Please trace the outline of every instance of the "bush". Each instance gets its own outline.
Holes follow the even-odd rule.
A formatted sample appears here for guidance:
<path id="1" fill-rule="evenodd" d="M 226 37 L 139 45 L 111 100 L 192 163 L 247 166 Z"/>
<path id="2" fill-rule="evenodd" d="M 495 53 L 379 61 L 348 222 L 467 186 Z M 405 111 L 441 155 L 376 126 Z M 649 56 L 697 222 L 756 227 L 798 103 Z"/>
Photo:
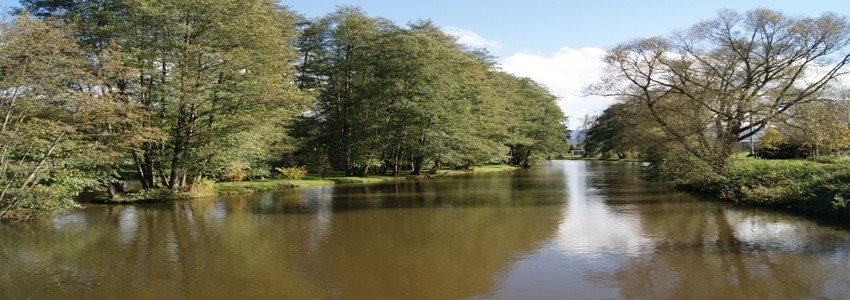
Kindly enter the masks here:
<path id="1" fill-rule="evenodd" d="M 717 193 L 725 199 L 744 203 L 770 206 L 842 218 L 850 218 L 850 210 L 845 199 L 850 198 L 850 164 L 823 164 L 806 161 L 775 161 L 748 159 L 734 162 L 731 168 L 726 172 L 723 186 L 717 186 L 711 192 Z"/>
<path id="2" fill-rule="evenodd" d="M 774 148 L 768 149 L 766 148 L 759 151 L 756 155 L 757 157 L 765 159 L 786 159 L 807 158 L 809 155 L 809 151 L 802 145 L 791 143 L 781 143 Z"/>
<path id="3" fill-rule="evenodd" d="M 53 214 L 67 212 L 73 209 L 82 207 L 78 203 L 73 200 L 73 192 L 57 187 L 37 185 L 29 190 L 6 194 L 5 201 L 0 201 L 0 216 L 4 221 L 8 220 L 23 221 Z"/>
<path id="4" fill-rule="evenodd" d="M 643 177 L 649 180 L 670 182 L 676 185 L 699 189 L 718 185 L 722 178 L 714 172 L 710 165 L 704 161 L 698 159 L 680 147 L 672 146 L 674 147 L 658 147 L 649 152 L 646 158 L 648 164 L 644 165 L 643 170 Z"/>
<path id="5" fill-rule="evenodd" d="M 223 181 L 235 182 L 244 181 L 247 176 L 246 172 L 240 167 L 233 167 L 229 169 L 228 169 L 222 177 Z"/>
<path id="6" fill-rule="evenodd" d="M 275 168 L 275 170 L 279 172 L 281 178 L 289 180 L 296 180 L 300 179 L 306 175 L 307 175 L 307 170 L 305 166 L 297 166 L 299 167 Z"/>
<path id="7" fill-rule="evenodd" d="M 139 192 L 125 194 L 116 202 L 124 202 L 147 201 L 162 201 L 174 199 L 178 195 L 176 191 L 169 189 L 161 188 L 159 189 L 151 189 L 139 191 Z"/>
<path id="8" fill-rule="evenodd" d="M 215 180 L 205 178 L 201 179 L 194 183 L 193 192 L 199 195 L 214 195 L 216 191 L 215 190 Z"/>

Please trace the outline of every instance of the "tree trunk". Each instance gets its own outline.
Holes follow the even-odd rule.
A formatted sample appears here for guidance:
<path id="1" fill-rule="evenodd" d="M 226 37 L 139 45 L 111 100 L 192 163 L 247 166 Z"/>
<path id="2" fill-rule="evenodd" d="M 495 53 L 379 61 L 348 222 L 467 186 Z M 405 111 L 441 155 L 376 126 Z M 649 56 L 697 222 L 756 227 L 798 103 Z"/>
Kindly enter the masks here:
<path id="1" fill-rule="evenodd" d="M 437 174 L 438 171 L 441 167 L 441 160 L 437 159 L 434 164 L 434 167 L 431 169 L 430 174 Z"/>
<path id="2" fill-rule="evenodd" d="M 523 160 L 523 167 L 530 167 L 530 159 L 531 149 L 528 149 L 524 155 L 525 156 Z"/>
<path id="3" fill-rule="evenodd" d="M 174 189 L 178 187 L 179 183 L 179 170 L 181 166 L 184 153 L 184 146 L 185 140 L 184 131 L 186 124 L 184 113 L 185 113 L 185 105 L 181 105 L 178 111 L 178 120 L 176 128 L 174 130 L 174 148 L 172 154 L 171 166 L 168 181 L 168 189 Z"/>
<path id="4" fill-rule="evenodd" d="M 149 188 L 157 188 L 158 186 L 155 175 L 152 157 L 153 154 L 151 152 L 149 146 L 148 147 L 143 154 L 143 163 L 144 171 L 149 181 L 148 184 Z"/>
<path id="5" fill-rule="evenodd" d="M 400 165 L 397 160 L 396 162 L 393 162 L 393 166 L 392 175 L 393 176 L 395 177 L 400 175 Z"/>
<path id="6" fill-rule="evenodd" d="M 414 158 L 413 163 L 413 170 L 411 174 L 412 175 L 420 175 L 421 173 L 422 166 L 424 162 L 424 156 L 418 156 Z"/>
<path id="7" fill-rule="evenodd" d="M 139 155 L 136 151 L 132 151 L 134 163 L 136 164 L 136 170 L 141 182 L 142 188 L 146 190 L 152 188 L 152 187 L 149 183 L 149 179 L 144 169 L 143 162 Z"/>
<path id="8" fill-rule="evenodd" d="M 117 193 L 116 192 L 115 186 L 113 183 L 109 183 L 107 182 L 106 184 L 107 188 L 107 192 L 109 199 L 115 199 Z"/>
<path id="9" fill-rule="evenodd" d="M 172 190 L 177 188 L 179 184 L 178 180 L 179 176 L 178 167 L 182 161 L 183 151 L 182 147 L 175 147 L 172 157 L 172 163 L 169 174 L 168 180 L 168 184 L 167 188 Z"/>
<path id="10" fill-rule="evenodd" d="M 369 172 L 370 168 L 370 166 L 368 165 L 363 165 L 365 166 L 361 167 L 359 176 L 362 177 L 368 177 Z"/>

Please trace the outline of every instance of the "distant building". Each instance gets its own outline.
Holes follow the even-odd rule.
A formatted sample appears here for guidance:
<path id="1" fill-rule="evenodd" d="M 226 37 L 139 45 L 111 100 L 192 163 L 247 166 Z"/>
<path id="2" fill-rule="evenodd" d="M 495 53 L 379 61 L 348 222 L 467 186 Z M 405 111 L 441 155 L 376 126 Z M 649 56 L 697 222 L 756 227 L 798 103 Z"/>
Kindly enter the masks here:
<path id="1" fill-rule="evenodd" d="M 739 142 L 741 150 L 747 150 L 751 155 L 755 154 L 757 146 L 762 136 L 766 130 L 771 127 L 766 127 L 756 133 L 748 138 Z M 746 131 L 741 133 L 741 135 L 745 135 L 752 131 Z"/>

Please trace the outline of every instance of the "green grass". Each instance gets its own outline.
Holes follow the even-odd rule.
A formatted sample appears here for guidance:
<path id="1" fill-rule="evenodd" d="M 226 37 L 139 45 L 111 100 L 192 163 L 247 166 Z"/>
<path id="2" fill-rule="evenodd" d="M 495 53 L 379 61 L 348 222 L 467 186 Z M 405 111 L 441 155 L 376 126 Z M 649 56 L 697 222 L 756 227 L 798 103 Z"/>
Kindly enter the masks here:
<path id="1" fill-rule="evenodd" d="M 441 170 L 434 174 L 425 173 L 416 176 L 410 175 L 410 171 L 401 172 L 398 176 L 383 176 L 355 177 L 345 176 L 343 172 L 337 171 L 328 173 L 323 179 L 319 174 L 309 174 L 298 180 L 278 179 L 270 179 L 236 182 L 215 182 L 210 188 L 199 189 L 201 191 L 173 193 L 164 189 L 159 189 L 121 195 L 117 198 L 111 200 L 103 193 L 82 197 L 82 201 L 105 203 L 129 203 L 162 201 L 166 200 L 196 198 L 220 195 L 233 195 L 285 189 L 343 184 L 370 184 L 382 182 L 404 180 L 410 178 L 422 178 L 448 176 L 473 173 L 505 172 L 516 169 L 516 167 L 505 165 L 486 165 L 472 168 L 468 170 Z"/>
<path id="2" fill-rule="evenodd" d="M 235 182 L 217 182 L 214 187 L 218 195 L 229 195 L 249 193 L 274 190 L 297 186 L 289 180 L 277 179 L 268 179 L 266 180 Z"/>
<path id="3" fill-rule="evenodd" d="M 441 170 L 434 174 L 423 173 L 423 175 L 415 176 L 410 175 L 410 171 L 402 172 L 398 177 L 388 176 L 353 177 L 345 176 L 343 172 L 331 172 L 326 175 L 324 179 L 318 174 L 309 174 L 298 180 L 276 179 L 236 182 L 219 182 L 215 184 L 215 190 L 218 195 L 234 195 L 291 188 L 310 187 L 339 184 L 369 184 L 389 181 L 404 180 L 410 177 L 422 178 L 427 177 L 460 175 L 458 174 L 481 173 L 504 172 L 516 169 L 516 167 L 505 165 L 487 165 L 483 166 L 475 167 L 470 170 Z M 196 195 L 199 197 L 209 195 Z"/>
<path id="4" fill-rule="evenodd" d="M 850 164 L 845 160 L 838 160 L 834 163 L 823 163 L 801 160 L 767 160 L 736 157 L 721 182 L 713 183 L 701 189 L 717 194 L 724 199 L 743 203 L 775 207 L 828 216 L 850 219 Z"/>

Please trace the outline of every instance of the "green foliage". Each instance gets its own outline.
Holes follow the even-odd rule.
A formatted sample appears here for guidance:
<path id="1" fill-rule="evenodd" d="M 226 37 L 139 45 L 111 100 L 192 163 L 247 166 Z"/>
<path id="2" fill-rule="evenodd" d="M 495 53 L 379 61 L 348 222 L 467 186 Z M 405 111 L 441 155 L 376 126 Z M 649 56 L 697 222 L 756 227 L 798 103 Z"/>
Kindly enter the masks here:
<path id="1" fill-rule="evenodd" d="M 815 162 L 825 164 L 850 164 L 850 157 L 846 156 L 818 156 L 811 159 Z"/>
<path id="2" fill-rule="evenodd" d="M 706 162 L 695 157 L 675 143 L 669 141 L 656 144 L 650 147 L 646 156 L 647 165 L 644 169 L 644 176 L 651 180 L 672 182 L 677 185 L 695 188 L 705 188 L 710 187 L 722 181 L 722 177 L 714 172 L 711 165 Z"/>
<path id="3" fill-rule="evenodd" d="M 298 67 L 301 72 L 298 82 L 301 88 L 318 92 L 318 103 L 310 116 L 302 120 L 295 136 L 303 142 L 300 152 L 300 162 L 313 165 L 324 158 L 315 152 L 324 152 L 331 165 L 351 176 L 366 176 L 371 172 L 399 174 L 401 169 L 407 167 L 415 174 L 430 166 L 434 170 L 442 166 L 470 166 L 509 160 L 513 163 L 527 165 L 536 160 L 550 157 L 565 148 L 564 116 L 550 92 L 533 81 L 496 71 L 487 54 L 469 50 L 428 21 L 414 22 L 403 28 L 384 19 L 368 17 L 360 8 L 341 7 L 327 16 L 309 22 L 298 42 L 301 60 Z"/>
<path id="4" fill-rule="evenodd" d="M 238 182 L 243 181 L 247 178 L 247 173 L 239 166 L 234 166 L 229 169 L 222 175 L 222 179 L 226 181 L 234 182 Z"/>
<path id="5" fill-rule="evenodd" d="M 197 195 L 216 195 L 216 180 L 204 178 L 197 181 L 193 183 L 193 190 L 191 191 Z"/>
<path id="6" fill-rule="evenodd" d="M 38 185 L 28 189 L 8 192 L 7 198 L 2 204 L 3 213 L 2 220 L 14 220 L 18 221 L 34 219 L 43 216 L 64 212 L 82 207 L 72 199 L 80 190 L 69 189 L 59 185 L 52 186 L 46 185 Z"/>
<path id="7" fill-rule="evenodd" d="M 492 74 L 494 91 L 505 105 L 502 117 L 505 121 L 506 129 L 502 142 L 510 147 L 509 160 L 511 164 L 528 166 L 559 152 L 567 147 L 566 142 L 567 135 L 566 120 L 556 102 L 557 98 L 550 93 L 547 89 L 527 78 L 519 78 L 505 73 L 497 72 Z"/>
<path id="8" fill-rule="evenodd" d="M 279 172 L 280 178 L 291 180 L 298 180 L 304 177 L 308 173 L 306 166 L 300 166 L 296 167 L 289 167 L 281 168 L 279 167 L 274 169 Z"/>
<path id="9" fill-rule="evenodd" d="M 619 159 L 624 159 L 631 155 L 639 157 L 648 153 L 656 143 L 663 140 L 661 132 L 652 120 L 647 119 L 647 115 L 642 107 L 625 103 L 616 103 L 607 108 L 591 125 L 587 133 L 587 137 L 585 141 L 585 149 L 589 155 L 600 155 L 604 160 L 614 155 Z"/>
<path id="10" fill-rule="evenodd" d="M 611 49 L 603 60 L 610 66 L 600 82 L 587 89 L 592 94 L 618 97 L 620 101 L 643 107 L 643 113 L 660 128 L 667 139 L 674 141 L 692 157 L 710 164 L 712 174 L 721 175 L 727 166 L 729 158 L 740 146 L 740 142 L 768 127 L 788 118 L 800 117 L 793 111 L 826 96 L 842 74 L 850 49 L 850 22 L 847 18 L 833 14 L 824 14 L 816 18 L 785 15 L 769 9 L 756 9 L 743 13 L 722 9 L 713 19 L 698 23 L 686 30 L 678 30 L 666 36 L 637 39 L 623 43 Z M 847 114 L 838 113 L 839 118 L 847 119 Z"/>
<path id="11" fill-rule="evenodd" d="M 121 140 L 121 136 L 136 117 L 141 116 L 134 105 L 118 101 L 111 91 L 92 87 L 100 84 L 102 79 L 89 72 L 94 64 L 70 37 L 73 33 L 61 24 L 48 21 L 39 21 L 25 14 L 16 18 L 14 22 L 0 25 L 0 92 L 0 157 L 0 219 L 28 219 L 48 214 L 66 211 L 77 206 L 72 199 L 83 189 L 102 186 L 114 180 L 115 160 L 120 157 L 120 149 L 132 143 Z M 101 70 L 100 75 L 114 74 L 107 70 Z"/>
<path id="12" fill-rule="evenodd" d="M 843 150 L 850 148 L 850 110 L 850 103 L 847 98 L 847 92 L 839 93 L 835 91 L 829 91 L 836 95 L 825 94 L 823 100 L 810 102 L 794 107 L 790 117 L 782 124 L 783 130 L 788 132 L 793 142 L 807 145 L 815 157 L 820 157 L 822 153 L 832 155 L 839 153 Z"/>
<path id="13" fill-rule="evenodd" d="M 26 218 L 76 207 L 71 199 L 82 189 L 105 189 L 116 199 L 110 184 L 127 178 L 132 169 L 146 191 L 125 198 L 172 197 L 165 193 L 208 188 L 192 180 L 211 178 L 233 181 L 269 176 L 272 165 L 280 165 L 288 155 L 324 176 L 334 166 L 348 174 L 364 177 L 375 173 L 420 174 L 423 169 L 460 168 L 507 161 L 528 166 L 564 151 L 565 120 L 553 94 L 535 82 L 498 71 L 488 54 L 465 47 L 428 20 L 399 26 L 386 19 L 369 17 L 359 8 L 343 7 L 323 18 L 306 21 L 275 1 L 227 0 L 153 0 L 55 1 L 24 0 L 22 4 L 45 22 L 22 12 L 13 24 L 3 24 L 0 34 L 0 149 L 0 218 Z"/>
<path id="14" fill-rule="evenodd" d="M 143 190 L 138 192 L 125 194 L 118 198 L 112 200 L 118 202 L 128 202 L 151 201 L 162 201 L 174 199 L 178 197 L 178 192 L 174 190 L 162 188 L 157 189 L 149 189 Z"/>
<path id="15" fill-rule="evenodd" d="M 776 128 L 771 127 L 765 131 L 761 138 L 757 144 L 761 149 L 773 150 L 778 149 L 779 146 L 786 141 L 785 136 Z"/>
<path id="16" fill-rule="evenodd" d="M 739 202 L 784 208 L 843 218 L 850 218 L 850 207 L 847 206 L 846 199 L 850 198 L 850 164 L 825 164 L 803 161 L 743 159 L 734 161 L 726 175 L 724 182 L 704 189 L 716 193 L 729 200 Z"/>

